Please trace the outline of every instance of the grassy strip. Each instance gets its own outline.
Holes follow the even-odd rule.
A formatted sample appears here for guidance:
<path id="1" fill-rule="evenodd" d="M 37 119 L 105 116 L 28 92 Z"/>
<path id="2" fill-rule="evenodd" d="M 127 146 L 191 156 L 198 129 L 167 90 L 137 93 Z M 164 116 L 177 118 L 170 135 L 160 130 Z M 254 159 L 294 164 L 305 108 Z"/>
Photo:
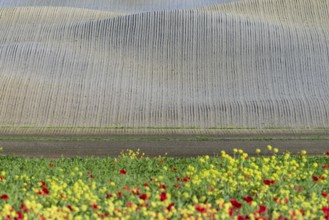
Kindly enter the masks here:
<path id="1" fill-rule="evenodd" d="M 210 219 L 225 219 L 232 218 L 247 219 L 264 218 L 273 219 L 319 219 L 323 217 L 329 217 L 329 183 L 328 179 L 329 157 L 325 156 L 315 157 L 307 157 L 304 150 L 297 156 L 292 156 L 288 153 L 279 154 L 277 150 L 268 145 L 268 151 L 273 152 L 271 157 L 260 156 L 256 157 L 250 157 L 241 150 L 234 149 L 234 155 L 230 156 L 224 152 L 215 157 L 206 156 L 194 158 L 146 157 L 138 152 L 128 151 L 117 158 L 77 158 L 53 160 L 41 159 L 32 159 L 4 156 L 0 157 L 1 162 L 0 175 L 0 217 L 11 219 L 34 218 L 58 219 L 74 217 L 78 219 L 95 218 L 147 219 L 154 218 L 163 219 L 167 218 L 176 219 L 199 218 Z"/>

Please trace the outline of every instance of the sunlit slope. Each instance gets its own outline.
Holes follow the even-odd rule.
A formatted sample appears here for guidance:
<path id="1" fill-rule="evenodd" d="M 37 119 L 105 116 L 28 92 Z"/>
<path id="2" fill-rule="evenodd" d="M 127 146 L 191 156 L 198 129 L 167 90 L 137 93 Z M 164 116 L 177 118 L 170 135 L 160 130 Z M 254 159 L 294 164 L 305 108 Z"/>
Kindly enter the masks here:
<path id="1" fill-rule="evenodd" d="M 284 0 L 277 1 L 246 0 L 233 3 L 224 3 L 213 1 L 211 6 L 180 10 L 157 10 L 145 12 L 130 12 L 66 7 L 4 7 L 0 13 L 0 126 L 24 130 L 28 127 L 69 127 L 78 129 L 91 127 L 96 128 L 132 128 L 145 129 L 170 128 L 220 129 L 231 128 L 287 128 L 292 129 L 329 127 L 329 13 L 327 0 Z M 278 2 L 286 5 L 283 13 Z"/>
<path id="2" fill-rule="evenodd" d="M 239 0 L 178 0 L 95 0 L 31 0 L 0 0 L 0 7 L 33 7 L 37 6 L 58 7 L 68 7 L 90 9 L 94 9 L 104 11 L 127 12 L 133 13 L 153 11 L 173 10 L 180 9 L 189 9 L 197 7 L 203 7 L 212 5 L 225 3 L 239 1 Z"/>
<path id="3" fill-rule="evenodd" d="M 327 1 L 315 0 L 316 1 L 306 0 L 241 0 L 226 4 L 213 4 L 208 6 L 197 8 L 198 10 L 207 11 L 220 12 L 256 20 L 274 23 L 276 24 L 295 25 L 296 27 L 301 26 L 311 27 L 315 28 L 319 27 L 328 29 L 329 9 Z"/>

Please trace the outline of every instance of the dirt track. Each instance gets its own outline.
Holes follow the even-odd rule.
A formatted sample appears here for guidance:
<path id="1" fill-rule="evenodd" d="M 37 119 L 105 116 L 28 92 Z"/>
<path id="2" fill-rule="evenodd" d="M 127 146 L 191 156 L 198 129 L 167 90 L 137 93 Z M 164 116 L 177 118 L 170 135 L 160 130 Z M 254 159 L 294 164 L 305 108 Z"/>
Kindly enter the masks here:
<path id="1" fill-rule="evenodd" d="M 280 152 L 288 151 L 292 153 L 296 153 L 306 149 L 309 155 L 319 155 L 329 150 L 329 141 L 326 136 L 317 137 L 305 135 L 301 137 L 295 136 L 272 136 L 268 137 L 254 137 L 238 136 L 222 138 L 220 137 L 205 137 L 199 138 L 188 136 L 179 136 L 143 137 L 133 136 L 126 137 L 122 136 L 109 139 L 102 138 L 89 140 L 84 140 L 74 139 L 66 137 L 61 139 L 39 138 L 26 140 L 15 137 L 1 137 L 0 144 L 3 148 L 2 154 L 7 155 L 53 158 L 58 158 L 62 156 L 67 157 L 78 157 L 95 156 L 99 157 L 108 156 L 118 156 L 122 150 L 131 149 L 135 150 L 139 148 L 143 152 L 148 156 L 166 155 L 176 157 L 188 157 L 202 155 L 213 155 L 220 154 L 221 149 L 230 153 L 235 148 L 243 149 L 251 155 L 255 155 L 255 149 L 258 148 L 262 149 L 262 153 L 266 154 L 266 146 L 269 144 L 275 147 L 279 148 Z"/>

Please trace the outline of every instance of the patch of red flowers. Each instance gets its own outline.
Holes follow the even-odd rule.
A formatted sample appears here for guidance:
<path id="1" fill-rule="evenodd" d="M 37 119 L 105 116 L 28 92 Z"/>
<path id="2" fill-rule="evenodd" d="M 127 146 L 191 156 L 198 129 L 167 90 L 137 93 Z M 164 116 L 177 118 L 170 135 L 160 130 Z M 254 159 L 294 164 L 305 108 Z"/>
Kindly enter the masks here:
<path id="1" fill-rule="evenodd" d="M 106 198 L 111 198 L 112 196 L 112 194 L 106 193 Z"/>
<path id="2" fill-rule="evenodd" d="M 230 202 L 234 208 L 240 209 L 242 206 L 243 205 L 234 199 L 230 199 Z"/>
<path id="3" fill-rule="evenodd" d="M 23 202 L 20 207 L 21 211 L 27 213 L 29 211 L 25 204 Z"/>
<path id="4" fill-rule="evenodd" d="M 92 203 L 92 208 L 96 210 L 100 209 L 99 208 L 97 204 L 95 202 L 93 205 Z"/>
<path id="5" fill-rule="evenodd" d="M 318 182 L 319 178 L 316 176 L 312 176 L 313 181 Z"/>
<path id="6" fill-rule="evenodd" d="M 248 220 L 249 218 L 249 217 L 247 214 L 246 216 L 238 215 L 237 219 L 240 220 Z"/>
<path id="7" fill-rule="evenodd" d="M 247 203 L 251 204 L 253 200 L 252 197 L 248 196 L 246 196 L 245 198 L 244 196 L 244 201 L 248 202 Z"/>
<path id="8" fill-rule="evenodd" d="M 50 195 L 48 194 L 50 193 L 47 187 L 47 184 L 45 182 L 41 182 L 41 187 L 42 187 L 40 191 L 39 189 L 36 193 L 39 195 L 44 195 L 42 194 L 46 195 Z"/>
<path id="9" fill-rule="evenodd" d="M 120 174 L 125 175 L 126 175 L 127 172 L 123 169 L 121 169 L 120 172 Z"/>
<path id="10" fill-rule="evenodd" d="M 2 194 L 0 198 L 3 200 L 8 200 L 9 198 L 10 197 L 6 194 Z"/>
<path id="11" fill-rule="evenodd" d="M 70 205 L 65 206 L 71 211 L 74 211 L 73 207 Z"/>
<path id="12" fill-rule="evenodd" d="M 190 177 L 188 176 L 182 178 L 176 177 L 177 182 L 178 181 L 186 182 L 190 181 Z"/>
<path id="13" fill-rule="evenodd" d="M 329 206 L 324 206 L 322 209 L 322 210 L 324 214 L 324 218 L 327 220 L 329 220 Z"/>
<path id="14" fill-rule="evenodd" d="M 16 212 L 17 217 L 16 215 L 15 220 L 23 220 L 24 219 L 24 215 L 20 212 Z"/>
<path id="15" fill-rule="evenodd" d="M 264 184 L 270 186 L 271 184 L 275 184 L 277 182 L 274 180 L 268 180 L 264 179 L 263 182 Z"/>
<path id="16" fill-rule="evenodd" d="M 138 197 L 143 200 L 149 199 L 148 198 L 148 196 L 146 194 L 142 194 Z"/>
<path id="17" fill-rule="evenodd" d="M 267 211 L 267 210 L 266 206 L 260 205 L 259 204 L 259 208 L 256 212 L 260 214 L 261 214 Z"/>
<path id="18" fill-rule="evenodd" d="M 166 207 L 168 211 L 171 211 L 172 207 L 174 207 L 174 203 L 173 202 L 171 203 Z"/>
<path id="19" fill-rule="evenodd" d="M 200 212 L 201 213 L 206 213 L 207 211 L 208 210 L 204 207 L 202 207 L 198 204 L 195 204 L 194 206 L 196 211 Z"/>
<path id="20" fill-rule="evenodd" d="M 160 197 L 160 201 L 165 201 L 167 198 L 167 196 L 165 192 L 161 192 Z"/>
<path id="21" fill-rule="evenodd" d="M 42 192 L 46 195 L 49 195 L 49 190 L 46 188 L 42 188 Z"/>

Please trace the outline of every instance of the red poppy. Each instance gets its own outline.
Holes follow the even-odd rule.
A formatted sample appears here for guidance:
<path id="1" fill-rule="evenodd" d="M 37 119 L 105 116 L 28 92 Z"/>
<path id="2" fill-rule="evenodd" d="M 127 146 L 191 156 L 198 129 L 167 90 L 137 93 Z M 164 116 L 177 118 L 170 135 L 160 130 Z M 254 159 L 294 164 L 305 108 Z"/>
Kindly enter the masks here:
<path id="1" fill-rule="evenodd" d="M 41 186 L 42 188 L 46 188 L 47 186 L 45 182 L 41 182 Z"/>
<path id="2" fill-rule="evenodd" d="M 145 194 L 143 194 L 138 197 L 143 200 L 149 199 L 147 198 L 149 197 Z"/>
<path id="3" fill-rule="evenodd" d="M 165 191 L 166 187 L 166 186 L 162 184 L 160 185 L 160 189 L 164 189 Z"/>
<path id="4" fill-rule="evenodd" d="M 182 182 L 188 182 L 190 179 L 190 177 L 188 176 L 183 178 L 182 177 Z"/>
<path id="5" fill-rule="evenodd" d="M 312 179 L 316 182 L 320 179 L 316 176 L 312 176 Z"/>
<path id="6" fill-rule="evenodd" d="M 1 197 L 2 200 L 8 200 L 9 198 L 9 196 L 5 194 L 2 194 Z"/>
<path id="7" fill-rule="evenodd" d="M 326 164 L 321 167 L 324 169 L 325 169 L 329 168 L 329 165 Z"/>
<path id="8" fill-rule="evenodd" d="M 246 217 L 245 217 L 241 215 L 238 215 L 238 218 L 236 219 L 241 220 L 246 220 L 250 218 Z"/>
<path id="9" fill-rule="evenodd" d="M 323 195 L 321 196 L 327 197 L 328 195 L 328 193 L 324 191 L 325 192 L 320 193 Z"/>
<path id="10" fill-rule="evenodd" d="M 195 204 L 195 210 L 201 213 L 206 213 L 207 211 L 205 207 L 201 207 L 199 204 Z"/>
<path id="11" fill-rule="evenodd" d="M 170 211 L 171 211 L 172 207 L 174 207 L 174 203 L 173 202 L 171 203 L 167 206 L 167 210 Z"/>
<path id="12" fill-rule="evenodd" d="M 24 203 L 22 203 L 20 207 L 21 211 L 22 211 L 26 213 L 29 211 L 27 207 L 26 207 Z"/>
<path id="13" fill-rule="evenodd" d="M 161 192 L 160 197 L 160 201 L 165 201 L 167 198 L 167 196 L 165 192 Z"/>
<path id="14" fill-rule="evenodd" d="M 247 203 L 251 204 L 253 200 L 252 197 L 248 196 L 244 197 L 244 199 Z"/>
<path id="15" fill-rule="evenodd" d="M 43 188 L 42 191 L 44 194 L 49 195 L 49 190 L 47 188 Z"/>
<path id="16" fill-rule="evenodd" d="M 117 194 L 118 197 L 122 197 L 123 196 L 122 192 L 119 191 Z"/>
<path id="17" fill-rule="evenodd" d="M 229 211 L 229 216 L 232 217 L 233 213 L 233 209 L 231 208 L 229 208 L 228 213 Z"/>
<path id="18" fill-rule="evenodd" d="M 148 183 L 144 183 L 145 188 L 146 187 L 149 187 L 149 184 Z"/>
<path id="19" fill-rule="evenodd" d="M 243 205 L 234 199 L 231 199 L 230 202 L 232 205 L 234 207 L 238 209 L 240 209 L 242 206 Z"/>
<path id="20" fill-rule="evenodd" d="M 275 180 L 265 180 L 267 179 L 263 180 L 263 183 L 266 185 L 270 186 L 271 184 L 275 184 L 276 183 Z"/>
<path id="21" fill-rule="evenodd" d="M 67 205 L 66 207 L 71 211 L 74 211 L 71 205 Z"/>
<path id="22" fill-rule="evenodd" d="M 324 154 L 329 155 L 329 151 L 328 151 Z"/>
<path id="23" fill-rule="evenodd" d="M 112 194 L 106 193 L 106 198 L 111 198 L 112 196 Z"/>
<path id="24" fill-rule="evenodd" d="M 266 212 L 267 210 L 266 206 L 260 205 L 259 204 L 259 208 L 257 212 L 260 214 Z"/>
<path id="25" fill-rule="evenodd" d="M 126 175 L 127 172 L 123 169 L 121 169 L 120 172 L 120 174 L 125 175 Z"/>
<path id="26" fill-rule="evenodd" d="M 329 214 L 329 206 L 324 206 L 322 209 L 323 212 L 327 214 Z"/>
<path id="27" fill-rule="evenodd" d="M 329 206 L 326 207 L 325 205 L 322 209 L 322 211 L 323 211 L 325 216 L 323 217 L 327 220 L 329 219 Z"/>
<path id="28" fill-rule="evenodd" d="M 99 208 L 97 204 L 95 202 L 92 206 L 93 209 L 98 210 Z"/>
<path id="29" fill-rule="evenodd" d="M 24 215 L 20 212 L 18 212 L 20 211 L 16 212 L 17 217 L 16 215 L 15 220 L 23 220 L 24 219 Z"/>

